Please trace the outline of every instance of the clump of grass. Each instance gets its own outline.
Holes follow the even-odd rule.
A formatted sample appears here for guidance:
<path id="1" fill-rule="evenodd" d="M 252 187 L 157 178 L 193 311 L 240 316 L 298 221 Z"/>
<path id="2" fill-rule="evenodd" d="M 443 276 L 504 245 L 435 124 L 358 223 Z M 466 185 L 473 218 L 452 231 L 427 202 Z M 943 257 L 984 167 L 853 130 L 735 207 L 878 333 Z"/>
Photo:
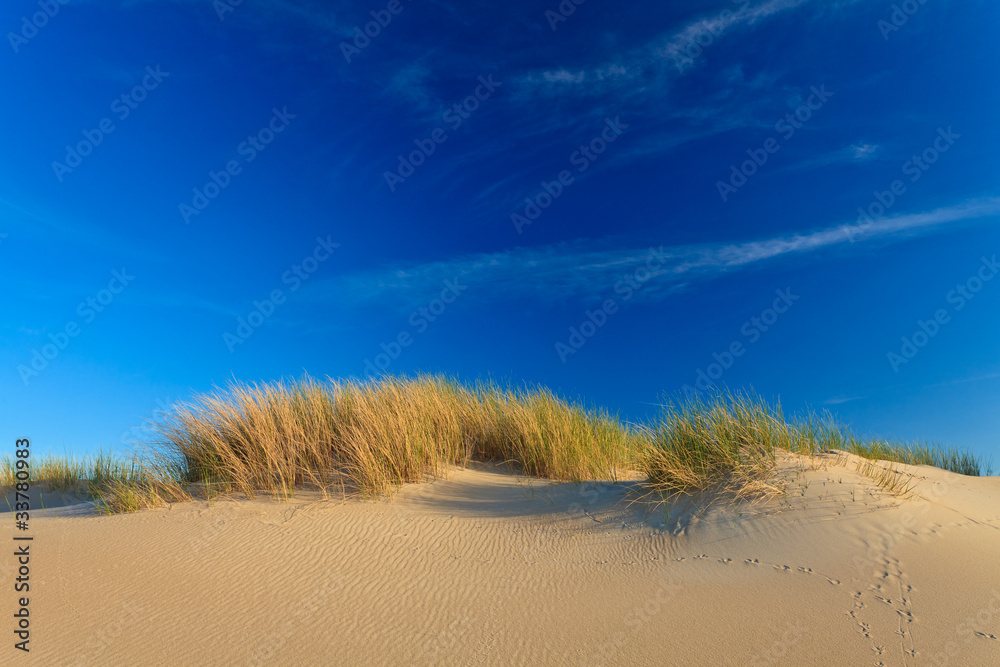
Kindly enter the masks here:
<path id="1" fill-rule="evenodd" d="M 326 488 L 332 484 L 347 485 L 369 498 L 387 494 L 402 482 L 416 482 L 474 458 L 508 462 L 530 475 L 561 480 L 614 479 L 618 471 L 634 467 L 638 437 L 605 412 L 574 407 L 543 389 L 514 390 L 483 383 L 470 388 L 438 376 L 411 378 L 385 378 L 376 382 L 319 382 L 307 378 L 299 382 L 249 385 L 238 383 L 178 406 L 151 427 L 159 438 L 157 445 L 171 463 L 182 469 L 185 482 L 213 481 L 249 496 L 261 491 L 287 498 L 303 483 Z"/>
<path id="2" fill-rule="evenodd" d="M 92 461 L 85 459 L 74 459 L 64 456 L 43 455 L 29 458 L 29 470 L 34 483 L 43 483 L 50 491 L 65 491 L 74 490 L 79 486 L 81 479 L 86 479 L 93 467 Z M 5 457 L 0 460 L 0 488 L 13 487 L 18 481 L 16 475 L 18 471 L 15 458 Z"/>
<path id="3" fill-rule="evenodd" d="M 871 459 L 865 458 L 858 462 L 857 470 L 870 478 L 883 488 L 899 496 L 907 496 L 913 487 L 913 477 L 894 467 L 891 461 Z"/>
<path id="4" fill-rule="evenodd" d="M 881 440 L 861 441 L 852 438 L 845 450 L 868 459 L 891 461 L 911 465 L 928 465 L 964 475 L 979 476 L 981 472 L 979 459 L 969 452 L 949 447 L 943 447 L 921 443 L 911 444 Z"/>
<path id="5" fill-rule="evenodd" d="M 122 458 L 101 452 L 92 457 L 74 458 L 67 456 L 46 455 L 30 457 L 28 468 L 32 485 L 42 485 L 47 491 L 62 492 L 88 492 L 94 489 L 103 489 L 111 480 L 119 480 L 129 484 L 143 475 L 143 468 L 136 457 Z M 0 488 L 13 487 L 17 482 L 17 459 L 5 457 L 0 460 Z"/>
<path id="6" fill-rule="evenodd" d="M 643 462 L 649 485 L 656 494 L 665 497 L 704 491 L 731 493 L 737 497 L 774 493 L 779 490 L 767 481 L 775 462 L 775 449 L 794 451 L 801 449 L 801 433 L 785 420 L 779 405 L 773 407 L 753 394 L 726 394 L 710 400 L 694 399 L 667 405 L 657 426 L 650 431 L 650 442 Z"/>
<path id="7" fill-rule="evenodd" d="M 884 461 L 915 465 L 929 465 L 965 475 L 980 475 L 980 462 L 971 452 L 921 443 L 909 444 L 878 439 L 863 439 L 835 421 L 829 413 L 790 420 L 786 419 L 779 402 L 771 404 L 752 392 L 712 394 L 709 399 L 696 398 L 666 405 L 658 425 L 650 430 L 651 442 L 642 461 L 652 491 L 663 497 L 706 491 L 723 492 L 738 497 L 760 496 L 778 492 L 769 481 L 777 449 L 810 456 L 825 452 L 844 451 L 867 460 L 858 469 L 891 492 L 905 494 L 910 488 L 899 471 L 876 463 Z"/>
<path id="8" fill-rule="evenodd" d="M 806 432 L 818 451 L 844 451 L 871 460 L 889 461 L 909 465 L 927 465 L 969 476 L 980 476 L 982 472 L 982 461 L 969 451 L 923 442 L 910 443 L 874 437 L 865 439 L 859 436 L 845 426 L 838 424 L 828 412 L 821 417 L 811 416 L 801 427 Z"/>
<path id="9" fill-rule="evenodd" d="M 40 487 L 49 492 L 78 493 L 101 499 L 104 508 L 119 506 L 119 496 L 132 495 L 145 485 L 149 486 L 154 477 L 150 469 L 135 456 L 127 458 L 100 452 L 92 457 L 74 458 L 69 456 L 45 455 L 30 457 L 28 468 L 31 487 Z M 0 489 L 6 494 L 15 489 L 18 482 L 16 459 L 6 457 L 0 460 Z M 131 504 L 137 508 L 154 506 L 159 502 L 148 502 L 144 504 Z M 159 495 L 168 495 L 164 486 Z"/>
<path id="10" fill-rule="evenodd" d="M 146 470 L 140 475 L 130 478 L 114 478 L 107 480 L 103 486 L 92 490 L 92 494 L 100 499 L 98 506 L 101 511 L 108 514 L 131 512 L 158 507 L 166 503 L 191 500 L 192 496 L 177 479 L 164 479 L 153 471 Z"/>

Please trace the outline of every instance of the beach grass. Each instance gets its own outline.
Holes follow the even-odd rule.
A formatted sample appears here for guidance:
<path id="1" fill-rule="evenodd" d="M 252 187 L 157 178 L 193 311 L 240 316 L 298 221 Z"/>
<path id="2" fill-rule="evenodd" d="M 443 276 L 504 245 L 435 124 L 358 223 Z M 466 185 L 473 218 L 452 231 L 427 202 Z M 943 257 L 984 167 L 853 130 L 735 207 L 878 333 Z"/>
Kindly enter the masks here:
<path id="1" fill-rule="evenodd" d="M 646 474 L 645 489 L 661 498 L 708 491 L 746 498 L 782 492 L 771 480 L 778 450 L 809 456 L 831 452 L 851 453 L 869 462 L 857 468 L 893 492 L 906 489 L 892 463 L 930 465 L 966 475 L 980 475 L 981 462 L 967 451 L 921 443 L 914 444 L 859 437 L 827 415 L 786 419 L 779 403 L 768 402 L 752 392 L 727 393 L 666 403 L 659 417 L 650 424 L 625 424 L 605 410 L 572 404 L 543 387 L 509 388 L 488 381 L 469 385 L 438 376 L 386 377 L 366 382 L 305 379 L 261 384 L 233 383 L 174 406 L 148 423 L 149 440 L 140 444 L 144 455 L 124 459 L 102 454 L 89 459 L 50 456 L 31 460 L 32 480 L 58 490 L 82 490 L 100 499 L 106 512 L 130 511 L 213 493 L 265 494 L 288 499 L 300 487 L 356 492 L 367 499 L 389 496 L 403 483 L 419 482 L 475 460 L 502 462 L 520 474 L 560 481 L 615 480 L 629 470 Z M 14 462 L 0 459 L 0 487 L 14 484 Z"/>
<path id="2" fill-rule="evenodd" d="M 157 448 L 182 470 L 185 482 L 215 481 L 249 496 L 260 491 L 288 498 L 300 484 L 349 486 L 368 498 L 389 494 L 400 484 L 443 473 L 449 466 L 466 464 L 472 459 L 499 461 L 511 464 L 528 475 L 559 480 L 614 479 L 618 471 L 634 467 L 642 436 L 627 429 L 608 413 L 572 406 L 544 389 L 507 389 L 488 382 L 469 387 L 436 376 L 410 379 L 386 378 L 377 382 L 318 382 L 307 378 L 299 382 L 258 385 L 237 384 L 177 406 L 173 412 L 151 427 L 158 437 Z"/>
<path id="3" fill-rule="evenodd" d="M 124 456 L 100 452 L 94 456 L 78 458 L 66 455 L 43 455 L 30 458 L 28 462 L 29 480 L 30 485 L 40 484 L 46 491 L 85 495 L 96 498 L 115 497 L 124 489 L 137 489 L 147 485 L 150 477 L 148 468 L 138 455 Z M 19 469 L 15 458 L 3 457 L 0 461 L 0 490 L 6 493 L 16 488 L 17 483 L 25 481 L 17 476 Z"/>

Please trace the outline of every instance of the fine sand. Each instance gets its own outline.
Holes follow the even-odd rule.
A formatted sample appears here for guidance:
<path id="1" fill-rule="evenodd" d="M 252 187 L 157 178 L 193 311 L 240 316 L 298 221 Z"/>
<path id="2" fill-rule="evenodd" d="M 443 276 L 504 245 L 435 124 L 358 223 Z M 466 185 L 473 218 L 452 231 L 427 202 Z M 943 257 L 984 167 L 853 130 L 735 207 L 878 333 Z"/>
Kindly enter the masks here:
<path id="1" fill-rule="evenodd" d="M 30 654 L 13 649 L 16 563 L 10 547 L 0 561 L 3 665 L 255 665 L 407 664 L 578 665 L 1000 665 L 1000 479 L 964 477 L 934 468 L 895 466 L 913 475 L 914 490 L 906 500 L 889 493 L 856 470 L 856 460 L 783 456 L 778 465 L 787 493 L 752 505 L 696 500 L 659 507 L 633 502 L 635 482 L 582 485 L 527 479 L 488 465 L 453 470 L 445 480 L 405 487 L 391 500 L 372 502 L 302 493 L 289 502 L 244 499 L 190 502 L 130 515 L 100 516 L 76 499 L 47 495 L 44 516 L 33 498 L 30 586 Z M 0 539 L 15 544 L 13 514 L 3 512 Z"/>

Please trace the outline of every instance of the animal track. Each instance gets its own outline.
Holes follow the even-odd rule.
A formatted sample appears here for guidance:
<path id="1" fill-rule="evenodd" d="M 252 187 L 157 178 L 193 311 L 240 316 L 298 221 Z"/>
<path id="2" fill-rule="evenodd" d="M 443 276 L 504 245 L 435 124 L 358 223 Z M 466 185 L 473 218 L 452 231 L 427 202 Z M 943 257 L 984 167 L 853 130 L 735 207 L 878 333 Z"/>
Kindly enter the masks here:
<path id="1" fill-rule="evenodd" d="M 820 576 L 824 576 L 830 584 L 835 585 L 841 585 L 841 580 L 833 579 L 824 575 L 818 575 Z M 799 571 L 806 574 L 819 574 L 814 572 L 811 568 L 799 567 L 798 570 Z"/>
<path id="2" fill-rule="evenodd" d="M 917 620 L 912 608 L 910 595 L 914 592 L 914 586 L 904 583 L 907 578 L 898 559 L 886 555 L 873 574 L 877 582 L 870 585 L 863 591 L 856 591 L 852 597 L 854 609 L 859 611 L 867 608 L 864 599 L 868 596 L 891 608 L 897 615 L 897 629 L 893 632 L 898 638 L 901 655 L 904 662 L 918 655 L 918 651 L 914 644 L 914 635 L 908 627 Z M 862 624 L 861 632 L 867 638 L 872 638 L 868 624 Z M 872 650 L 880 649 L 876 652 L 880 655 L 885 646 L 874 645 Z M 858 615 L 848 614 L 854 620 Z"/>

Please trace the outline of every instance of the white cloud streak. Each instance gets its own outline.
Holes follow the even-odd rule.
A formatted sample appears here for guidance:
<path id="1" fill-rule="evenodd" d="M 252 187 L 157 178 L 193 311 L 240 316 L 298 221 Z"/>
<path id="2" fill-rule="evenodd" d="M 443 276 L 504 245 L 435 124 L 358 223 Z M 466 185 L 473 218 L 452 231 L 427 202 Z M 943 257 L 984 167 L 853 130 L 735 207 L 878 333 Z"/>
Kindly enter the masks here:
<path id="1" fill-rule="evenodd" d="M 695 20 L 613 60 L 593 66 L 571 70 L 565 68 L 528 73 L 520 82 L 530 88 L 542 87 L 555 94 L 563 95 L 571 91 L 582 95 L 601 94 L 612 88 L 624 86 L 634 87 L 637 80 L 643 82 L 638 91 L 644 94 L 663 83 L 662 77 L 669 73 L 680 74 L 682 70 L 693 65 L 697 58 L 690 55 L 691 50 L 696 54 L 734 28 L 753 25 L 761 20 L 809 2 L 811 0 L 769 0 L 753 6 L 748 0 L 711 16 Z"/>
<path id="2" fill-rule="evenodd" d="M 545 303 L 572 299 L 593 300 L 607 297 L 618 280 L 646 264 L 652 253 L 649 248 L 599 248 L 592 243 L 576 242 L 533 248 L 517 248 L 494 253 L 483 253 L 406 267 L 364 272 L 325 281 L 309 288 L 303 299 L 354 306 L 398 307 L 406 309 L 440 291 L 445 280 L 459 280 L 476 299 L 527 298 Z M 823 251 L 875 238 L 891 241 L 946 228 L 950 224 L 1000 215 L 1000 198 L 991 196 L 921 213 L 896 215 L 877 220 L 862 231 L 853 226 L 853 222 L 816 230 L 740 243 L 662 247 L 656 249 L 665 260 L 653 273 L 641 292 L 643 298 L 660 299 L 688 283 L 749 268 L 779 258 Z"/>

